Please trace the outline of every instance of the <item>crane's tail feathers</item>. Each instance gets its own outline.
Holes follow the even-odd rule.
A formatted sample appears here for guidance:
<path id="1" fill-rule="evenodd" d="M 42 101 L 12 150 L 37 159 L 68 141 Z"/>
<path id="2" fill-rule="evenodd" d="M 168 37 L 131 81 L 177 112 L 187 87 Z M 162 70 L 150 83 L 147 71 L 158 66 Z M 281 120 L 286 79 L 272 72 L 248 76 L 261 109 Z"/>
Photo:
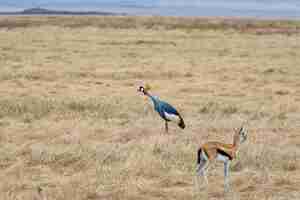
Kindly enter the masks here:
<path id="1" fill-rule="evenodd" d="M 185 124 L 183 119 L 182 118 L 181 116 L 180 118 L 180 122 L 179 120 L 178 126 L 183 129 L 185 128 Z"/>

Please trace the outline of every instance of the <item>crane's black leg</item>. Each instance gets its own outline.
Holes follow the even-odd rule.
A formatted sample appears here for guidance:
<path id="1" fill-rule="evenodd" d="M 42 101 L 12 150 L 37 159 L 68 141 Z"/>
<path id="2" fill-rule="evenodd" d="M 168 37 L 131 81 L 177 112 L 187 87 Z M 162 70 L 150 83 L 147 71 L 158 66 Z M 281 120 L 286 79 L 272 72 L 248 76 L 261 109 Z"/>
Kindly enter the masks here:
<path id="1" fill-rule="evenodd" d="M 167 134 L 168 132 L 168 123 L 169 122 L 165 121 L 165 130 Z"/>

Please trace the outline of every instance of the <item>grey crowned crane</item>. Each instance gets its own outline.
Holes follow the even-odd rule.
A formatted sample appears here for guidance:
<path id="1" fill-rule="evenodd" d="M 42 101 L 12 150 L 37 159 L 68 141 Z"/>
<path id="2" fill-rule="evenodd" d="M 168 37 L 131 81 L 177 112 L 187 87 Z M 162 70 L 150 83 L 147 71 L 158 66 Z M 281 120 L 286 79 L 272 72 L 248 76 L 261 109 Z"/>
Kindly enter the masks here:
<path id="1" fill-rule="evenodd" d="M 172 106 L 169 104 L 161 100 L 157 97 L 155 96 L 153 96 L 149 93 L 150 87 L 149 85 L 144 86 L 146 87 L 140 86 L 138 89 L 138 91 L 149 97 L 152 101 L 154 106 L 154 108 L 165 122 L 165 131 L 168 132 L 168 122 L 173 122 L 177 123 L 179 127 L 183 129 L 185 128 L 185 124 L 183 119 L 176 109 Z"/>

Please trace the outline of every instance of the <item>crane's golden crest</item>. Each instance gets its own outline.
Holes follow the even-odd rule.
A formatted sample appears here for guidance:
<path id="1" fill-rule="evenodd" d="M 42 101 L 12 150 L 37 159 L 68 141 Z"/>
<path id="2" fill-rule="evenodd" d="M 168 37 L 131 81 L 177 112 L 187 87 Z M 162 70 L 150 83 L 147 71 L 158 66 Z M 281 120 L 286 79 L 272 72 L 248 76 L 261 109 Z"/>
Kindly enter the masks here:
<path id="1" fill-rule="evenodd" d="M 144 88 L 146 90 L 144 91 L 149 91 L 151 88 L 152 87 L 148 84 L 146 84 Z"/>

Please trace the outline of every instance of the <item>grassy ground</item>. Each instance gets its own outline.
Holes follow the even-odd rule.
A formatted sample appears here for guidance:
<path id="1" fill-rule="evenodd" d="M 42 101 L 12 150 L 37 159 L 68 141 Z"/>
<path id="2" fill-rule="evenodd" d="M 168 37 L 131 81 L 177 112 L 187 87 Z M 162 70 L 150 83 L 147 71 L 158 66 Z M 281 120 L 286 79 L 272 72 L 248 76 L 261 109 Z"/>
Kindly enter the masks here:
<path id="1" fill-rule="evenodd" d="M 287 21 L 267 21 L 204 19 L 109 17 L 48 17 L 38 18 L 7 17 L 1 16 L 0 21 L 0 132 L 0 199 L 39 199 L 37 189 L 42 188 L 42 194 L 49 199 L 120 199 L 124 200 L 145 199 L 222 199 L 265 200 L 299 199 L 300 173 L 300 45 L 299 22 Z M 237 128 L 245 121 L 249 136 L 247 143 L 242 146 L 237 160 L 231 166 L 231 193 L 223 194 L 223 166 L 217 163 L 211 167 L 209 175 L 209 186 L 201 190 L 195 187 L 194 178 L 197 146 L 209 140 L 216 140 L 231 143 L 233 128 Z M 144 83 L 152 84 L 152 93 L 176 106 L 184 117 L 187 126 L 184 131 L 173 125 L 168 135 L 164 134 L 164 125 L 153 109 L 150 101 L 137 93 L 137 87 Z"/>

